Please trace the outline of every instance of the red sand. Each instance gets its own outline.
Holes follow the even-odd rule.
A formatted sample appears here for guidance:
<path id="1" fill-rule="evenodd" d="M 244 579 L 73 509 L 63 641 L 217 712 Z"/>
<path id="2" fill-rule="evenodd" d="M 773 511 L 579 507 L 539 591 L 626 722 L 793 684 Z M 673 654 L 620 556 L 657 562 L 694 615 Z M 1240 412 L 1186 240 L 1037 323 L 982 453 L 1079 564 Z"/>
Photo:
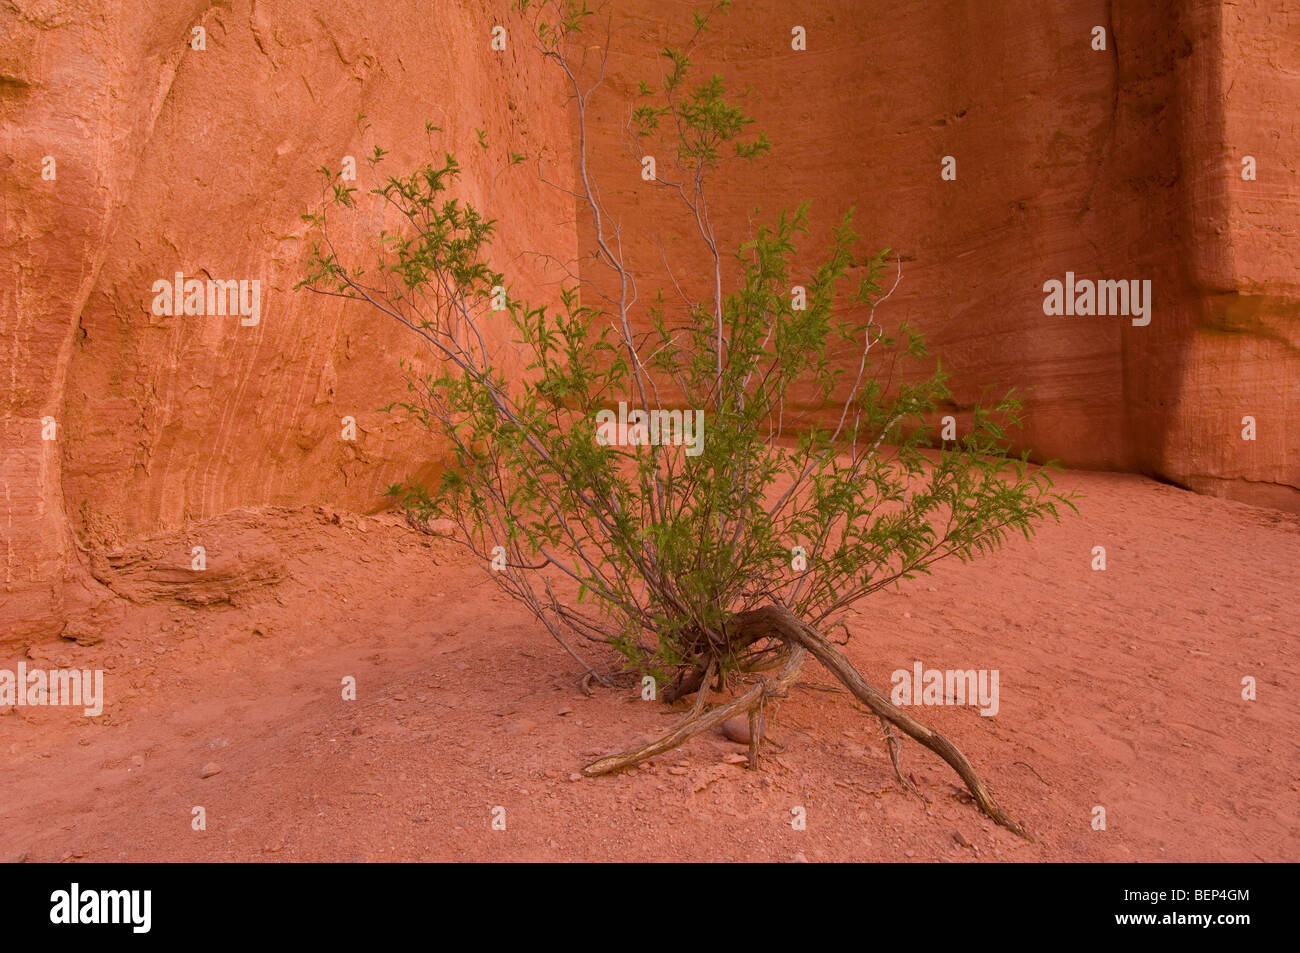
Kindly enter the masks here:
<path id="1" fill-rule="evenodd" d="M 105 667 L 108 704 L 98 720 L 64 710 L 20 707 L 0 717 L 0 860 L 509 860 L 1297 860 L 1297 594 L 1300 590 L 1300 519 L 1281 513 L 1199 496 L 1137 477 L 1075 473 L 1060 482 L 1085 494 L 1080 514 L 969 566 L 956 563 L 864 602 L 847 652 L 874 683 L 884 688 L 897 668 L 997 668 L 1002 708 L 992 719 L 971 708 L 926 708 L 914 713 L 950 736 L 974 762 L 1004 806 L 1037 836 L 1032 845 L 993 825 L 969 803 L 948 766 L 906 739 L 902 760 L 929 803 L 899 788 L 876 723 L 830 687 L 830 677 L 813 662 L 769 729 L 779 744 L 757 774 L 722 761 L 741 747 L 718 736 L 703 737 L 639 770 L 602 779 L 569 781 L 586 757 L 620 749 L 671 724 L 680 714 L 628 691 L 579 691 L 577 666 L 549 636 L 447 542 L 414 535 L 394 517 L 333 517 L 318 510 L 265 513 L 267 529 L 291 570 L 288 580 L 237 597 L 238 606 L 135 605 L 101 644 L 85 648 L 68 643 L 29 649 L 29 665 Z M 1240 680 L 1250 674 L 1258 682 L 1258 700 L 1242 701 Z M 1108 571 L 1089 569 L 1094 545 L 1107 547 Z M 341 700 L 341 678 L 357 677 L 358 701 Z M 1107 830 L 1090 827 L 1095 805 L 1107 809 Z M 206 808 L 207 830 L 190 828 L 195 805 Z M 790 826 L 794 806 L 806 808 L 807 830 Z M 506 831 L 490 829 L 495 806 L 505 807 Z M 200 779 L 210 761 L 221 773 Z"/>

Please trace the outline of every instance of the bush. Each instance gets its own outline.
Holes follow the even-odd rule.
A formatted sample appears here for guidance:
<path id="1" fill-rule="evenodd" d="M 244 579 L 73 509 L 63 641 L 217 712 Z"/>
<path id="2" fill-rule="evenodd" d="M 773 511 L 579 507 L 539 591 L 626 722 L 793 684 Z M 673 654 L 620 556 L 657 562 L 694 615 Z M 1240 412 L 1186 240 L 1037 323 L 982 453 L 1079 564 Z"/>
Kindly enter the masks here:
<path id="1" fill-rule="evenodd" d="M 731 288 L 709 213 L 711 175 L 725 162 L 753 162 L 770 148 L 716 76 L 689 88 L 692 49 L 725 3 L 697 16 L 689 43 L 663 52 L 669 69 L 660 89 L 643 85 L 629 127 L 676 163 L 656 184 L 676 194 L 697 224 L 712 293 L 704 300 L 671 302 L 661 293 L 644 306 L 591 176 L 586 149 L 587 98 L 600 81 L 586 86 L 570 54 L 594 18 L 583 4 L 517 3 L 532 18 L 541 55 L 554 62 L 570 83 L 584 132 L 575 192 L 591 216 L 599 260 L 620 290 L 608 309 L 591 305 L 599 293 L 581 281 L 548 306 L 516 299 L 488 258 L 495 223 L 453 195 L 461 169 L 453 154 L 382 182 L 372 193 L 397 211 L 403 229 L 379 234 L 376 266 L 368 272 L 339 261 L 324 212 L 310 217 L 320 231 L 302 286 L 364 302 L 411 328 L 438 359 L 435 373 L 407 364 L 409 398 L 396 404 L 445 440 L 450 460 L 437 487 L 408 480 L 388 491 L 418 522 L 434 517 L 453 521 L 457 539 L 585 666 L 589 678 L 612 681 L 579 650 L 584 642 L 613 646 L 627 670 L 654 677 L 666 701 L 697 695 L 687 719 L 664 740 L 587 765 L 586 774 L 602 774 L 653 756 L 738 713 L 751 715 L 751 768 L 758 765 L 763 709 L 787 690 L 809 652 L 829 667 L 883 722 L 898 769 L 892 724 L 949 760 L 990 817 L 1023 834 L 992 798 L 959 751 L 873 689 L 822 633 L 845 623 L 845 611 L 873 592 L 926 572 L 942 558 L 971 559 L 1072 503 L 1054 490 L 1048 470 L 1007 452 L 1006 428 L 1019 424 L 1014 394 L 976 412 L 962 439 L 935 445 L 930 421 L 950 397 L 939 364 L 929 365 L 923 338 L 904 326 L 887 330 L 876 313 L 902 277 L 887 251 L 861 258 L 850 214 L 833 229 L 819 264 L 796 277 L 796 242 L 810 231 L 808 206 L 780 215 L 738 247 Z M 527 365 L 523 379 L 509 381 L 488 346 L 504 322 Z M 326 169 L 331 207 L 354 208 L 356 189 Z M 835 348 L 854 348 L 857 367 L 851 379 L 837 367 Z M 735 689 L 733 701 L 707 708 L 709 686 Z"/>

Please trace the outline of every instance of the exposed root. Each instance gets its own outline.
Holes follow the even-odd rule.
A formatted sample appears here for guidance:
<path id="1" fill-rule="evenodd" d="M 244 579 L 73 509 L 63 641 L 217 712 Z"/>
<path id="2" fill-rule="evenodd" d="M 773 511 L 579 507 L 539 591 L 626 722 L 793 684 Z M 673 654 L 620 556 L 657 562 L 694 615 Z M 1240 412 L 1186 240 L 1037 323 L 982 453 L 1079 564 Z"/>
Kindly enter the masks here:
<path id="1" fill-rule="evenodd" d="M 690 715 L 665 736 L 647 745 L 618 754 L 599 759 L 585 766 L 581 772 L 584 776 L 594 777 L 629 767 L 672 749 L 693 737 L 718 725 L 732 716 L 747 710 L 761 696 L 762 686 L 756 685 L 743 695 L 729 703 L 719 706 L 700 716 Z"/>
<path id="2" fill-rule="evenodd" d="M 721 724 L 728 719 L 758 707 L 764 698 L 782 695 L 797 676 L 806 658 L 807 652 L 800 646 L 793 646 L 782 669 L 774 677 L 757 682 L 743 694 L 731 701 L 702 713 L 704 691 L 700 692 L 692 712 L 666 735 L 651 743 L 629 751 L 599 759 L 585 766 L 581 772 L 584 776 L 593 777 L 626 768 L 673 749 L 692 738 Z"/>
<path id="3" fill-rule="evenodd" d="M 881 722 L 891 760 L 896 777 L 900 784 L 910 791 L 923 801 L 928 801 L 911 779 L 903 774 L 899 760 L 899 744 L 893 732 L 892 727 L 889 722 L 882 718 Z"/>
<path id="4" fill-rule="evenodd" d="M 688 717 L 696 717 L 702 712 L 708 697 L 708 691 L 707 686 L 714 674 L 716 666 L 716 660 L 710 660 L 704 670 L 701 682 L 696 693 L 696 697 Z"/>
<path id="5" fill-rule="evenodd" d="M 1017 761 L 1012 764 L 1025 766 L 1030 771 L 1045 785 L 1050 787 L 1051 786 L 1029 763 L 1022 761 Z"/>
<path id="6" fill-rule="evenodd" d="M 749 712 L 749 723 L 750 735 L 748 768 L 752 770 L 758 769 L 763 729 L 763 699 L 761 695 L 759 701 Z"/>
<path id="7" fill-rule="evenodd" d="M 886 696 L 869 684 L 839 650 L 811 627 L 801 621 L 783 606 L 769 606 L 736 614 L 732 621 L 746 638 L 773 637 L 805 648 L 841 681 L 853 695 L 881 719 L 898 728 L 945 760 L 961 778 L 983 812 L 996 822 L 1022 837 L 1032 841 L 1032 836 L 1000 807 L 963 753 L 944 736 L 917 721 L 901 709 L 893 705 Z"/>
<path id="8" fill-rule="evenodd" d="M 793 684 L 809 653 L 819 661 L 860 701 L 879 718 L 884 728 L 895 773 L 901 783 L 925 800 L 912 781 L 904 776 L 898 760 L 898 743 L 891 728 L 896 727 L 938 755 L 956 771 L 982 811 L 1001 826 L 1032 842 L 1032 836 L 1000 807 L 963 753 L 946 737 L 915 720 L 867 682 L 845 656 L 832 643 L 785 608 L 774 605 L 735 614 L 728 623 L 732 646 L 750 645 L 763 638 L 783 642 L 789 652 L 778 674 L 761 679 L 732 701 L 704 711 L 708 682 L 718 673 L 714 662 L 696 668 L 671 690 L 674 698 L 685 695 L 687 685 L 694 685 L 697 696 L 691 712 L 664 737 L 641 747 L 594 761 L 582 769 L 582 775 L 593 777 L 626 768 L 665 752 L 737 715 L 747 713 L 750 721 L 750 768 L 757 768 L 762 741 L 764 704 L 768 699 L 782 697 Z"/>
<path id="9" fill-rule="evenodd" d="M 693 693 L 697 693 L 710 679 L 709 671 L 702 665 L 697 665 L 688 673 L 682 675 L 671 685 L 666 688 L 662 694 L 663 699 L 667 704 L 671 704 L 681 698 Z"/>

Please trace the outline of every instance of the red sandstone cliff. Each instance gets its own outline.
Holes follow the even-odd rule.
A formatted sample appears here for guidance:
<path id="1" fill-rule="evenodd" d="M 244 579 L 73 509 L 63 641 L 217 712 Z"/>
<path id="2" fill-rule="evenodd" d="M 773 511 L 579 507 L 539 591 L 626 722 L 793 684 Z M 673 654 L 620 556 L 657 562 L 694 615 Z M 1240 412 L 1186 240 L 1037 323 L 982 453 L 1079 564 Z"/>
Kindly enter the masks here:
<path id="1" fill-rule="evenodd" d="M 567 258 L 575 252 L 572 204 L 520 166 L 494 180 L 505 148 L 534 155 L 544 145 L 559 168 L 568 169 L 568 124 L 557 80 L 520 41 L 497 53 L 488 47 L 493 23 L 519 25 L 502 4 L 399 2 L 152 2 L 107 12 L 98 2 L 14 2 L 0 8 L 1 219 L 0 336 L 4 339 L 0 479 L 1 638 L 52 632 L 106 594 L 84 571 L 76 546 L 99 550 L 241 507 L 322 502 L 359 510 L 375 510 L 384 486 L 430 458 L 432 451 L 419 429 L 376 409 L 403 393 L 397 360 L 417 352 L 407 332 L 336 300 L 290 290 L 303 273 L 305 213 L 320 202 L 323 164 L 337 169 L 348 154 L 360 165 L 357 186 L 370 188 L 364 160 L 377 143 L 393 151 L 386 162 L 403 171 L 427 154 L 423 122 L 427 117 L 446 130 L 436 144 L 457 150 L 466 166 L 464 195 L 503 220 L 497 249 L 525 290 L 536 290 L 546 276 L 523 252 L 540 247 Z M 255 327 L 229 317 L 159 317 L 151 312 L 153 282 L 179 271 L 191 278 L 261 279 L 261 320 Z M 494 163 L 473 146 L 477 126 L 497 148 Z M 356 441 L 341 440 L 345 415 L 357 420 Z M 57 421 L 57 440 L 42 440 L 42 418 Z M 190 46 L 195 25 L 206 30 L 206 50 Z M 46 155 L 54 156 L 57 179 L 41 178 Z"/>
<path id="2" fill-rule="evenodd" d="M 969 407 L 986 384 L 1014 385 L 1028 394 L 1024 444 L 1074 467 L 1138 470 L 1204 492 L 1300 510 L 1300 59 L 1300 2 L 1089 2 L 918 0 L 872 9 L 852 0 L 811 5 L 759 0 L 738 5 L 696 57 L 699 74 L 722 73 L 731 89 L 753 88 L 748 108 L 774 141 L 773 154 L 752 171 L 736 165 L 716 190 L 712 216 L 729 249 L 746 236 L 754 207 L 769 215 L 809 198 L 822 237 L 851 205 L 868 248 L 892 247 L 902 257 L 903 281 L 885 310 L 920 327 L 949 370 L 958 404 Z M 630 256 L 645 271 L 659 270 L 663 248 L 680 279 L 692 258 L 667 236 L 692 234 L 692 226 L 665 192 L 641 181 L 625 147 L 626 101 L 639 79 L 656 80 L 663 70 L 652 52 L 682 39 L 694 2 L 621 5 L 613 26 L 619 49 L 609 95 L 596 102 L 597 169 L 619 189 L 605 191 L 634 232 Z M 1069 272 L 1088 279 L 1150 279 L 1153 319 L 1141 328 L 1120 317 L 1047 317 L 1042 284 Z M 793 27 L 805 27 L 807 51 L 791 50 Z M 940 180 L 943 157 L 956 159 L 956 180 Z M 1241 439 L 1245 416 L 1255 418 L 1257 440 Z M 1256 179 L 1242 180 L 1245 156 L 1253 156 Z M 1093 49 L 1093 28 L 1105 28 L 1105 50 Z"/>
<path id="3" fill-rule="evenodd" d="M 501 219 L 500 260 L 535 294 L 552 278 L 528 250 L 573 257 L 581 243 L 570 200 L 540 184 L 531 163 L 502 175 L 471 147 L 476 125 L 496 144 L 571 166 L 573 141 L 559 80 L 521 41 L 491 52 L 487 33 L 500 21 L 522 37 L 507 1 L 145 3 L 110 14 L 86 0 L 7 0 L 0 9 L 0 333 L 5 343 L 0 398 L 0 639 L 50 634 L 110 603 L 81 549 L 98 553 L 241 507 L 319 503 L 369 511 L 383 486 L 431 457 L 419 431 L 375 410 L 401 393 L 396 360 L 416 351 L 404 333 L 360 309 L 290 290 L 300 273 L 304 213 L 321 192 L 317 169 L 384 144 L 403 168 L 421 156 L 423 119 L 432 117 L 467 163 L 466 193 Z M 738 4 L 699 55 L 700 68 L 755 88 L 750 107 L 776 146 L 770 159 L 731 180 L 716 211 L 722 234 L 743 238 L 748 214 L 812 199 L 815 223 L 826 228 L 851 204 L 868 243 L 901 252 L 905 279 L 889 308 L 925 329 L 963 404 L 989 383 L 1031 388 L 1024 443 L 1071 466 L 1130 469 L 1243 500 L 1300 510 L 1300 170 L 1300 5 L 1295 0 L 1035 3 L 901 2 L 870 11 L 853 0 L 812 5 L 762 0 Z M 619 133 L 633 81 L 658 73 L 657 50 L 680 36 L 694 2 L 616 3 L 613 71 L 606 95 L 594 101 L 593 152 L 610 201 L 628 223 L 631 258 L 651 266 L 660 255 L 654 236 L 677 229 L 670 206 L 641 183 Z M 176 273 L 262 280 L 262 320 L 159 317 L 150 312 L 151 282 Z M 1085 277 L 1152 280 L 1153 321 L 1044 316 L 1042 283 L 1071 271 Z M 790 50 L 792 26 L 807 28 L 808 51 Z M 357 442 L 338 439 L 345 415 L 357 418 Z M 939 179 L 943 156 L 957 159 L 956 181 Z M 1258 440 L 1240 439 L 1245 415 L 1255 417 Z M 193 26 L 206 29 L 206 51 L 189 47 Z M 1091 49 L 1093 27 L 1106 28 L 1107 50 Z M 1240 177 L 1245 155 L 1255 157 L 1257 179 Z M 55 157 L 58 178 L 42 179 L 44 156 Z M 41 440 L 45 417 L 57 421 L 57 439 Z"/>

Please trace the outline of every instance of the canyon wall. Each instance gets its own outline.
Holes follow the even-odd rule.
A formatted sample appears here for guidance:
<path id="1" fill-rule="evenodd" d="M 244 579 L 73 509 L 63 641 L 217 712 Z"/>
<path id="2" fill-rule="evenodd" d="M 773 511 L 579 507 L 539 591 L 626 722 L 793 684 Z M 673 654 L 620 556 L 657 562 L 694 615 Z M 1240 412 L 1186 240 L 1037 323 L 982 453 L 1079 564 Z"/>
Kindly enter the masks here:
<path id="1" fill-rule="evenodd" d="M 377 144 L 391 152 L 379 169 L 402 172 L 453 149 L 466 167 L 460 193 L 502 220 L 495 251 L 523 294 L 551 294 L 554 276 L 527 252 L 544 250 L 568 261 L 576 252 L 572 199 L 540 182 L 535 164 L 544 146 L 551 177 L 565 181 L 572 167 L 562 85 L 526 43 L 508 4 L 404 0 L 207 3 L 196 0 L 123 4 L 14 0 L 0 6 L 0 132 L 2 147 L 0 314 L 3 360 L 0 502 L 3 571 L 0 639 L 48 634 L 113 602 L 89 574 L 86 555 L 238 508 L 311 502 L 364 511 L 379 508 L 383 487 L 428 464 L 438 453 L 418 426 L 377 409 L 406 393 L 397 361 L 420 353 L 411 333 L 363 306 L 292 289 L 302 276 L 309 228 L 299 217 L 321 206 L 324 165 L 337 170 L 352 155 L 362 193 L 377 183 L 366 162 Z M 152 285 L 179 272 L 188 278 L 261 281 L 260 318 L 255 326 L 239 316 L 157 316 Z M 358 214 L 337 219 L 334 234 L 346 259 L 371 264 L 382 215 L 375 198 L 362 195 Z M 493 51 L 489 32 L 499 22 L 521 40 Z M 530 164 L 507 169 L 507 150 L 529 154 Z M 356 420 L 356 440 L 342 440 L 345 416 Z M 478 149 L 475 128 L 484 130 L 490 149 Z M 426 118 L 444 130 L 428 138 Z"/>
<path id="2" fill-rule="evenodd" d="M 1227 4 L 1202 0 L 1078 0 L 1065 4 L 912 0 L 885 5 L 842 0 L 814 5 L 755 0 L 720 18 L 692 56 L 696 79 L 719 73 L 774 143 L 772 153 L 752 167 L 735 161 L 718 172 L 709 213 L 726 253 L 783 209 L 811 199 L 814 251 L 850 206 L 867 251 L 889 247 L 901 262 L 902 282 L 878 316 L 918 326 L 952 377 L 953 413 L 962 424 L 987 385 L 1016 388 L 1026 401 L 1021 445 L 1073 467 L 1135 470 L 1203 492 L 1298 511 L 1300 498 L 1300 2 L 1272 0 Z M 625 129 L 639 79 L 657 86 L 667 69 L 655 52 L 688 39 L 693 1 L 618 5 L 609 92 L 592 100 L 593 162 L 634 269 L 655 278 L 642 284 L 643 300 L 658 286 L 704 301 L 712 272 L 690 216 L 669 190 L 645 181 Z M 1139 327 L 1123 316 L 1045 316 L 1043 284 L 1068 274 L 1091 280 L 1151 280 L 1151 323 Z M 856 373 L 860 353 L 845 346 L 839 366 Z M 1245 417 L 1253 418 L 1256 440 L 1242 439 Z M 944 157 L 952 157 L 955 179 L 942 179 Z M 795 27 L 802 27 L 807 49 L 794 50 Z M 603 268 L 589 263 L 587 276 L 604 281 Z M 1255 178 L 1242 178 L 1248 155 Z"/>
<path id="3" fill-rule="evenodd" d="M 569 199 L 538 181 L 539 155 L 549 178 L 569 181 L 577 142 L 560 75 L 533 52 L 506 0 L 143 2 L 106 11 L 90 0 L 4 0 L 0 7 L 0 335 L 6 344 L 0 394 L 0 640 L 49 635 L 112 604 L 90 572 L 90 555 L 244 507 L 320 503 L 362 511 L 378 508 L 382 487 L 437 458 L 423 432 L 376 409 L 403 392 L 397 359 L 417 353 L 407 333 L 358 306 L 293 290 L 305 252 L 303 213 L 320 203 L 320 168 L 357 157 L 360 187 L 369 187 L 364 157 L 381 144 L 394 172 L 449 147 L 466 161 L 464 193 L 502 221 L 497 258 L 525 294 L 552 294 L 558 273 L 537 250 L 569 263 L 591 240 Z M 895 249 L 904 275 L 881 318 L 914 322 L 949 371 L 959 421 L 985 385 L 1016 386 L 1027 396 L 1023 444 L 1072 466 L 1135 470 L 1214 494 L 1300 511 L 1300 112 L 1300 4 L 1292 0 L 1077 0 L 1068 4 L 950 0 L 803 3 L 752 0 L 717 22 L 695 56 L 700 75 L 717 71 L 739 90 L 775 149 L 755 166 L 728 168 L 711 209 L 719 234 L 733 248 L 762 217 L 810 199 L 816 237 L 852 206 L 867 246 Z M 591 104 L 589 153 L 632 260 L 652 277 L 665 259 L 689 282 L 703 260 L 679 209 L 641 175 L 623 131 L 636 81 L 661 76 L 659 50 L 686 34 L 694 1 L 613 3 L 610 76 Z M 1152 322 L 1139 328 L 1123 317 L 1044 316 L 1042 284 L 1069 272 L 1088 279 L 1151 279 Z M 153 315 L 151 284 L 179 271 L 190 277 L 261 280 L 261 320 Z M 362 253 L 383 218 L 367 203 L 340 235 L 343 248 Z M 509 29 L 506 51 L 491 50 L 488 32 L 499 22 Z M 529 163 L 502 171 L 504 149 L 528 153 Z M 340 440 L 343 417 L 356 418 L 357 440 Z M 422 128 L 427 117 L 445 130 L 429 144 Z M 807 50 L 791 49 L 793 27 L 806 30 Z M 1242 440 L 1244 416 L 1253 417 L 1258 439 Z M 940 178 L 944 156 L 955 159 L 956 179 Z M 203 27 L 206 49 L 193 49 L 194 27 Z M 494 148 L 473 147 L 478 126 Z"/>

